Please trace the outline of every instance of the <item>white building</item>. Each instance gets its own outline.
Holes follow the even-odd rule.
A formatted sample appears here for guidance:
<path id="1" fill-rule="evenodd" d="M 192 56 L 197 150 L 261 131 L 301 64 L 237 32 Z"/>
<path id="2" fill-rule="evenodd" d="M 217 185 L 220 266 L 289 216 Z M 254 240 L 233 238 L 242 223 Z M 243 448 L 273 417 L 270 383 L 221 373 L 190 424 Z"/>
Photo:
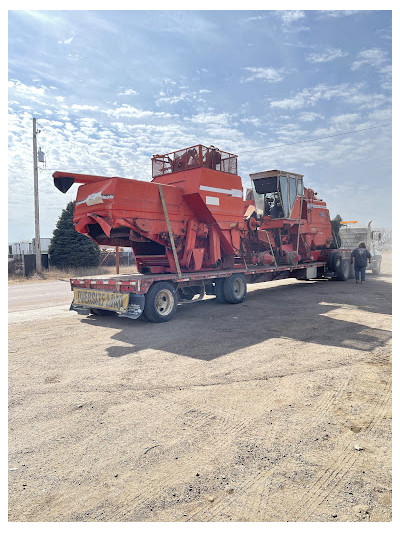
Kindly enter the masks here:
<path id="1" fill-rule="evenodd" d="M 35 253 L 34 246 L 34 238 L 31 242 L 26 241 L 9 244 L 9 255 L 20 255 L 31 254 Z M 47 253 L 50 244 L 51 238 L 40 238 L 41 246 L 41 253 Z"/>

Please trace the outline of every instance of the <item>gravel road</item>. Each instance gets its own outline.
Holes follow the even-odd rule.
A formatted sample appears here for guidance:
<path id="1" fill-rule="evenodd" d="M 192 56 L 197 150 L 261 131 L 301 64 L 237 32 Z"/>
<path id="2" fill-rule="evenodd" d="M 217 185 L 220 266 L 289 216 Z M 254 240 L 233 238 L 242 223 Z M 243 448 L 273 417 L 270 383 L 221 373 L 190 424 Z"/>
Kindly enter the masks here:
<path id="1" fill-rule="evenodd" d="M 367 283 L 289 280 L 251 286 L 243 305 L 220 305 L 209 298 L 202 302 L 179 306 L 176 318 L 165 324 L 97 316 L 82 317 L 68 310 L 72 295 L 66 281 L 9 284 L 9 521 L 294 521 L 391 521 L 391 255 L 385 255 L 380 276 L 367 275 Z"/>

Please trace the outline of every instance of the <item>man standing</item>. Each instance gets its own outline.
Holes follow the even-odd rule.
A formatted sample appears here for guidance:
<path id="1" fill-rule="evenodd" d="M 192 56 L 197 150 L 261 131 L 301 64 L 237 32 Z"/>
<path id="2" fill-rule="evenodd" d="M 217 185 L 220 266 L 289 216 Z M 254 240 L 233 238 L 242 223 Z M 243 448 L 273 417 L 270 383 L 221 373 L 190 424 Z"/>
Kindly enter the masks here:
<path id="1" fill-rule="evenodd" d="M 355 278 L 356 283 L 365 283 L 365 274 L 366 270 L 367 262 L 371 263 L 371 256 L 370 252 L 366 248 L 365 242 L 359 242 L 358 248 L 354 249 L 351 253 L 351 263 L 355 262 L 354 263 Z"/>

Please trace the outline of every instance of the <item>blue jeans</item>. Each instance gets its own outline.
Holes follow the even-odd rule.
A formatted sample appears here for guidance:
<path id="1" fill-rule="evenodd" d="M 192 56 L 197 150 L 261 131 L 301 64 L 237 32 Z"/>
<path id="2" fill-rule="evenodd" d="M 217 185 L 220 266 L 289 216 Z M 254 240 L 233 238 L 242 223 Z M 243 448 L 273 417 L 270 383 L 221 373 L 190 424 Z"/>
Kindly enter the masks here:
<path id="1" fill-rule="evenodd" d="M 365 281 L 365 279 L 366 267 L 358 266 L 355 265 L 354 267 L 355 275 L 355 279 L 358 280 L 361 276 L 361 281 Z"/>

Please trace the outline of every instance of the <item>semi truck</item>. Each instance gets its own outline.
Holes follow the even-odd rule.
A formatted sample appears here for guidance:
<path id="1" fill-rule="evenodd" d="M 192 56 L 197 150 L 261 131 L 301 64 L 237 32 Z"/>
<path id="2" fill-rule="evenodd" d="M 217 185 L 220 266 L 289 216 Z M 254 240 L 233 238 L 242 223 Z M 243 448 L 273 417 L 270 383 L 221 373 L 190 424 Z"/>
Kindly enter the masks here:
<path id="1" fill-rule="evenodd" d="M 371 227 L 372 221 L 369 221 L 367 227 L 363 227 L 353 226 L 352 223 L 341 222 L 339 233 L 342 248 L 347 249 L 353 249 L 357 248 L 360 242 L 364 242 L 368 251 L 371 253 L 371 260 L 367 266 L 367 270 L 371 270 L 373 274 L 378 275 L 381 268 L 382 256 L 379 251 L 379 246 L 382 236 L 380 231 L 373 231 Z M 353 273 L 351 268 L 350 275 Z"/>

